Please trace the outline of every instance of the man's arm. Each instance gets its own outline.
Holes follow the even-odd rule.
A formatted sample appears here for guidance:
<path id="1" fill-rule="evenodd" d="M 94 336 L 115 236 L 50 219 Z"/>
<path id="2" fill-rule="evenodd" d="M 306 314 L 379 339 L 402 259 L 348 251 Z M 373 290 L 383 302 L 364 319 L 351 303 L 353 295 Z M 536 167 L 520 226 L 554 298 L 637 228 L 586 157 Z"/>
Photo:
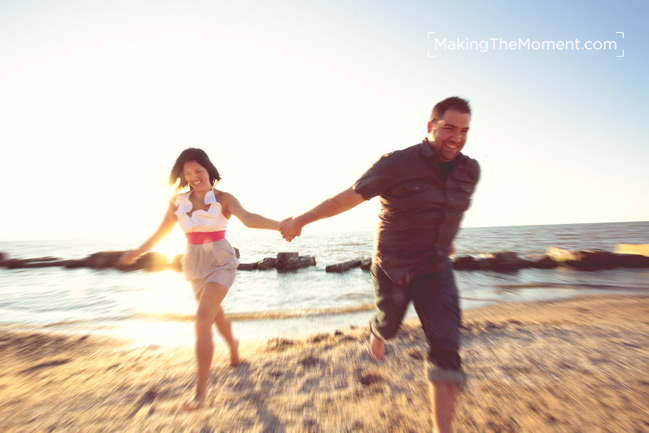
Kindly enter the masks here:
<path id="1" fill-rule="evenodd" d="M 292 219 L 285 220 L 281 223 L 280 228 L 281 234 L 288 242 L 297 236 L 300 236 L 302 228 L 308 224 L 323 219 L 335 216 L 351 209 L 364 201 L 364 198 L 350 187 L 350 188 L 340 193 L 335 196 L 324 201 L 312 209 L 301 215 Z"/>

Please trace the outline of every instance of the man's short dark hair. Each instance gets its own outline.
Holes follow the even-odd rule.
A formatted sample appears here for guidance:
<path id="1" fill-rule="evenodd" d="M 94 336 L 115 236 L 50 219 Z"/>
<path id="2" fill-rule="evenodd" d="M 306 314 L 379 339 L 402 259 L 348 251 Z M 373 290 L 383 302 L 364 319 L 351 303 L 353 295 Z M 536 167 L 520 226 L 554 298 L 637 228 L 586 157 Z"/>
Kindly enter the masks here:
<path id="1" fill-rule="evenodd" d="M 172 185 L 177 184 L 177 190 L 185 188 L 188 184 L 183 174 L 183 169 L 184 163 L 193 161 L 201 165 L 208 171 L 210 182 L 214 187 L 215 182 L 221 179 L 217 169 L 210 160 L 206 152 L 198 148 L 188 148 L 181 153 L 177 159 L 170 173 L 169 184 Z"/>
<path id="2" fill-rule="evenodd" d="M 454 96 L 445 99 L 439 102 L 434 106 L 430 119 L 431 121 L 435 121 L 441 119 L 448 110 L 454 110 L 463 113 L 471 114 L 471 110 L 468 101 L 462 98 Z"/>

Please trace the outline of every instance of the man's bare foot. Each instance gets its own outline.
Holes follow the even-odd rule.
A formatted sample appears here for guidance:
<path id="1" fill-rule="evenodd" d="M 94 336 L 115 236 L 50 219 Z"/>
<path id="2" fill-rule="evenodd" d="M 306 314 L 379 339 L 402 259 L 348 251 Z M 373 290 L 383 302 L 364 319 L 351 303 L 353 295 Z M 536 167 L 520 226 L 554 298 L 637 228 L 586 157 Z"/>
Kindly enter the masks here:
<path id="1" fill-rule="evenodd" d="M 238 348 L 239 346 L 239 340 L 235 339 L 233 347 L 230 348 L 230 366 L 235 367 L 240 363 Z"/>
<path id="2" fill-rule="evenodd" d="M 202 407 L 205 401 L 205 397 L 196 395 L 187 401 L 183 404 L 183 409 L 187 411 L 191 411 L 196 410 Z"/>
<path id="3" fill-rule="evenodd" d="M 373 335 L 375 334 L 371 334 L 370 341 L 370 348 L 371 352 L 375 359 L 379 362 L 383 360 L 384 352 L 384 342 Z"/>

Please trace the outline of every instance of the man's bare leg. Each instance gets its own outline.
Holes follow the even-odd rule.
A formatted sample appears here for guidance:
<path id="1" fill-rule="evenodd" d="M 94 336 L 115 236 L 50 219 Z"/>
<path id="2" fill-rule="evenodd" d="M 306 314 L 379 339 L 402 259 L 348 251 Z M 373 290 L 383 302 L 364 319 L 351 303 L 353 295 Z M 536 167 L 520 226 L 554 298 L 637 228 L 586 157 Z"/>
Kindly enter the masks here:
<path id="1" fill-rule="evenodd" d="M 231 323 L 226 317 L 224 311 L 222 307 L 220 307 L 215 320 L 216 325 L 219 332 L 223 337 L 228 345 L 230 349 L 230 365 L 234 367 L 238 365 L 240 361 L 239 358 L 238 345 L 239 347 L 239 340 L 234 338 L 232 331 Z"/>
<path id="2" fill-rule="evenodd" d="M 454 383 L 439 383 L 431 382 L 432 398 L 432 411 L 434 430 L 435 433 L 452 433 L 452 429 L 451 425 L 453 419 L 455 402 L 458 390 L 458 386 Z"/>
<path id="3" fill-rule="evenodd" d="M 375 359 L 379 362 L 383 360 L 384 352 L 384 345 L 383 341 L 378 338 L 371 332 L 370 341 L 370 348 L 371 352 Z"/>

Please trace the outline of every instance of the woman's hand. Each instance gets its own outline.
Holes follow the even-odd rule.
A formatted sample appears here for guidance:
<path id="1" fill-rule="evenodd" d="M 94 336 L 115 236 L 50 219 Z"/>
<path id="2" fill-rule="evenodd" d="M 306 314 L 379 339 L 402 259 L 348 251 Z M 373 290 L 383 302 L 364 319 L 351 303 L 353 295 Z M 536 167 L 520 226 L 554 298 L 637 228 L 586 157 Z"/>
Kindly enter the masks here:
<path id="1" fill-rule="evenodd" d="M 290 217 L 281 221 L 280 225 L 279 230 L 282 236 L 287 242 L 291 242 L 294 238 L 301 235 L 301 231 L 302 227 L 296 220 Z"/>
<path id="2" fill-rule="evenodd" d="M 132 265 L 138 258 L 138 257 L 150 250 L 163 238 L 172 230 L 177 221 L 177 218 L 175 214 L 175 209 L 176 207 L 173 200 L 171 200 L 168 207 L 162 222 L 154 234 L 137 249 L 126 251 L 121 256 L 120 261 L 122 265 Z"/>
<path id="3" fill-rule="evenodd" d="M 130 265 L 134 263 L 142 253 L 141 252 L 140 250 L 130 250 L 123 253 L 120 260 L 121 264 L 126 265 Z"/>

